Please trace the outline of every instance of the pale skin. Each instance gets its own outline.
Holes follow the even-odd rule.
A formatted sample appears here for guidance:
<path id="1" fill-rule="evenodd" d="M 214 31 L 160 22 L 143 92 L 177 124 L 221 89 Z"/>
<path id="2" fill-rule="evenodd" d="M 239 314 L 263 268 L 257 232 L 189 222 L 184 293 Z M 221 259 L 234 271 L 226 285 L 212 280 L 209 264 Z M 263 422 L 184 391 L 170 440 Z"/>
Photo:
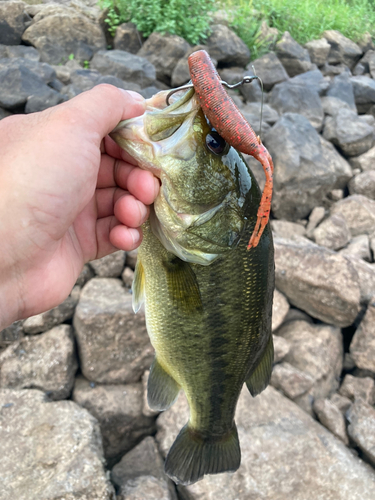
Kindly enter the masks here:
<path id="1" fill-rule="evenodd" d="M 121 120 L 143 114 L 145 106 L 143 98 L 138 94 L 121 90 L 109 85 L 101 85 L 59 106 L 31 115 L 14 115 L 0 121 L 0 330 L 17 320 L 48 310 L 62 302 L 69 294 L 85 263 L 109 254 L 119 249 L 132 250 L 140 245 L 142 237 L 140 225 L 148 218 L 149 206 L 158 194 L 159 184 L 152 174 L 138 168 L 134 160 L 119 148 L 107 135 Z"/>

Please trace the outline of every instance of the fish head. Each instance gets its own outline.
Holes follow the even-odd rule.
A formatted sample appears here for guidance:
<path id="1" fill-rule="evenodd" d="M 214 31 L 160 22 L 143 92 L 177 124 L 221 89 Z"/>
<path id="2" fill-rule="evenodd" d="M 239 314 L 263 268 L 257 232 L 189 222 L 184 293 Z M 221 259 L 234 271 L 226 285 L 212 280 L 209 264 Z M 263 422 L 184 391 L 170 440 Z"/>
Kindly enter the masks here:
<path id="1" fill-rule="evenodd" d="M 239 153 L 222 139 L 216 131 L 211 127 L 204 114 L 194 89 L 190 89 L 170 105 L 165 102 L 169 91 L 162 91 L 146 101 L 146 109 L 143 115 L 120 122 L 110 135 L 117 143 L 135 159 L 140 167 L 153 173 L 161 182 L 161 188 L 150 216 L 151 229 L 167 249 L 183 260 L 204 265 L 208 265 L 219 256 L 237 246 L 247 226 L 246 211 L 252 197 L 258 193 L 256 183 L 245 162 Z"/>

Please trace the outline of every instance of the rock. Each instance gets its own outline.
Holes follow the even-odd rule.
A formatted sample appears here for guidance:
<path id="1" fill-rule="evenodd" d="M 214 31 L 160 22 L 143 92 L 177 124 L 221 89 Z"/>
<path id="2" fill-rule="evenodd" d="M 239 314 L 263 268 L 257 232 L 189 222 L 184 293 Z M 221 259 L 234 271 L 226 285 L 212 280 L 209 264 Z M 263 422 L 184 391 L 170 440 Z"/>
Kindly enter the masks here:
<path id="1" fill-rule="evenodd" d="M 126 81 L 111 75 L 103 75 L 105 76 L 100 76 L 97 82 L 97 85 L 106 83 L 117 87 L 126 90 L 131 90 L 139 93 L 141 92 L 141 88 L 137 83 Z"/>
<path id="2" fill-rule="evenodd" d="M 34 337 L 26 337 L 12 344 L 0 354 L 0 386 L 13 389 L 36 388 L 44 391 L 54 400 L 63 399 L 68 397 L 73 386 L 75 373 L 77 369 L 77 363 L 72 330 L 69 325 L 60 325 L 45 333 Z"/>
<path id="3" fill-rule="evenodd" d="M 60 5 L 58 10 L 54 5 L 49 5 L 49 10 L 45 9 L 35 16 L 32 23 L 23 34 L 22 40 L 36 47 L 41 55 L 41 60 L 54 64 L 58 64 L 67 60 L 70 54 L 74 54 L 74 58 L 78 61 L 83 62 L 91 59 L 96 51 L 106 48 L 106 42 L 105 37 L 99 25 L 91 21 L 86 16 L 79 14 L 75 9 Z"/>
<path id="4" fill-rule="evenodd" d="M 370 109 L 371 105 L 375 103 L 375 81 L 367 76 L 362 75 L 358 76 L 355 76 L 350 79 L 352 83 L 353 87 L 354 96 L 356 105 L 359 113 L 365 113 Z"/>
<path id="5" fill-rule="evenodd" d="M 92 69 L 97 69 L 102 75 L 112 75 L 123 80 L 139 83 L 143 89 L 155 82 L 156 76 L 156 71 L 154 65 L 144 58 L 121 50 L 113 50 L 109 51 L 101 50 L 96 53 L 91 62 L 90 67 Z"/>
<path id="6" fill-rule="evenodd" d="M 310 56 L 310 61 L 318 66 L 323 66 L 326 61 L 331 47 L 325 38 L 320 39 L 312 40 L 305 44 L 305 48 L 307 49 Z"/>
<path id="7" fill-rule="evenodd" d="M 262 111 L 262 121 L 270 125 L 272 125 L 279 119 L 279 115 L 277 111 L 267 104 L 263 104 L 263 110 L 260 102 L 252 102 L 247 104 L 241 109 L 241 113 L 246 113 L 254 115 L 257 119 L 259 121 Z"/>
<path id="8" fill-rule="evenodd" d="M 252 398 L 245 387 L 241 394 L 236 414 L 236 419 L 242 451 L 242 461 L 240 469 L 233 474 L 224 474 L 208 476 L 194 485 L 178 487 L 179 498 L 193 500 L 203 499 L 228 500 L 268 499 L 279 500 L 311 500 L 313 491 L 314 498 L 348 500 L 348 490 L 353 500 L 372 500 L 375 483 L 375 476 L 369 467 L 351 453 L 344 444 L 292 402 L 280 394 L 274 388 L 270 387 L 259 396 Z M 165 412 L 159 417 L 157 438 L 163 450 L 168 449 L 183 424 L 188 420 L 188 409 L 180 404 L 181 396 L 179 401 L 169 410 Z"/>
<path id="9" fill-rule="evenodd" d="M 140 311 L 135 316 L 132 309 L 132 297 L 122 286 L 120 280 L 109 278 L 94 278 L 88 282 L 82 290 L 79 302 L 76 308 L 73 324 L 75 328 L 81 364 L 82 373 L 88 380 L 101 383 L 127 383 L 137 381 L 145 369 L 150 366 L 153 356 L 153 350 L 149 342 L 145 324 L 144 312 Z"/>
<path id="10" fill-rule="evenodd" d="M 275 288 L 273 297 L 272 320 L 272 331 L 274 331 L 281 325 L 287 314 L 289 310 L 289 304 L 285 296 L 276 289 Z"/>
<path id="11" fill-rule="evenodd" d="M 375 264 L 370 264 L 352 255 L 344 255 L 351 263 L 357 272 L 359 277 L 360 292 L 361 296 L 361 300 L 360 301 L 362 305 L 367 305 L 375 294 Z"/>
<path id="12" fill-rule="evenodd" d="M 344 327 L 352 324 L 357 316 L 360 306 L 360 292 L 358 274 L 349 260 L 343 256 L 307 241 L 295 242 L 275 237 L 276 288 L 287 296 L 289 302 L 314 317 L 328 323 Z"/>
<path id="13" fill-rule="evenodd" d="M 314 207 L 309 216 L 308 225 L 307 223 L 306 231 L 306 235 L 310 238 L 312 235 L 314 230 L 318 225 L 324 218 L 326 213 L 325 208 L 321 206 L 316 206 L 318 207 Z"/>
<path id="14" fill-rule="evenodd" d="M 239 66 L 243 67 L 250 62 L 250 52 L 247 46 L 233 31 L 223 24 L 211 25 L 211 35 L 205 40 L 209 54 L 222 66 Z"/>
<path id="15" fill-rule="evenodd" d="M 320 135 L 319 137 L 322 148 L 323 155 L 328 165 L 329 170 L 332 172 L 336 180 L 333 186 L 334 189 L 346 189 L 347 185 L 349 181 L 353 176 L 353 172 L 350 165 L 331 143 L 325 139 Z M 342 196 L 339 196 L 339 199 L 342 199 Z M 333 192 L 331 190 L 328 194 Z"/>
<path id="16" fill-rule="evenodd" d="M 119 24 L 116 29 L 116 33 L 113 41 L 113 45 L 114 49 L 129 52 L 135 54 L 140 50 L 144 41 L 144 37 L 142 35 L 137 29 L 135 24 L 130 22 Z"/>
<path id="17" fill-rule="evenodd" d="M 157 79 L 169 84 L 172 73 L 178 61 L 186 54 L 189 49 L 189 44 L 182 38 L 176 35 L 167 34 L 163 35 L 159 33 L 155 32 L 151 34 L 137 54 L 139 57 L 146 58 L 156 69 L 156 75 Z"/>
<path id="18" fill-rule="evenodd" d="M 362 52 L 366 52 L 365 53 L 370 50 L 375 50 L 375 48 L 374 44 L 372 40 L 371 34 L 369 32 L 365 32 L 361 38 L 358 42 L 358 46 L 361 48 Z"/>
<path id="19" fill-rule="evenodd" d="M 290 349 L 290 344 L 287 340 L 282 337 L 280 337 L 277 335 L 273 335 L 274 353 L 274 364 L 278 363 L 283 360 L 288 353 Z"/>
<path id="20" fill-rule="evenodd" d="M 256 135 L 260 135 L 261 130 L 260 127 L 260 120 L 259 116 L 248 112 L 246 108 L 248 107 L 246 105 L 242 110 L 241 108 L 241 113 L 246 120 L 251 126 L 255 134 Z M 262 122 L 262 135 L 267 132 L 270 128 L 269 124 L 267 122 L 263 121 Z M 247 154 L 246 157 L 244 158 L 247 158 Z M 264 177 L 264 172 L 263 175 Z"/>
<path id="21" fill-rule="evenodd" d="M 329 31 L 324 31 L 323 36 L 327 41 L 331 47 L 328 57 L 328 63 L 333 64 L 343 63 L 351 69 L 353 68 L 362 55 L 362 51 L 360 47 L 355 43 L 344 36 L 338 31 L 333 30 L 327 30 Z"/>
<path id="22" fill-rule="evenodd" d="M 80 287 L 75 286 L 67 299 L 58 306 L 48 311 L 28 318 L 24 321 L 23 328 L 26 334 L 35 334 L 47 331 L 53 327 L 73 318 L 74 311 L 79 299 L 80 293 Z"/>
<path id="23" fill-rule="evenodd" d="M 346 430 L 345 420 L 343 414 L 339 409 L 331 400 L 327 399 L 318 399 L 313 403 L 313 408 L 320 422 L 337 437 L 340 439 L 348 446 L 349 442 Z"/>
<path id="24" fill-rule="evenodd" d="M 342 189 L 333 189 L 333 190 L 329 192 L 327 196 L 328 196 L 329 199 L 335 202 L 340 200 L 344 198 L 344 190 Z"/>
<path id="25" fill-rule="evenodd" d="M 78 88 L 83 91 L 89 90 L 93 88 L 97 84 L 99 79 L 102 75 L 98 71 L 94 70 L 85 69 L 79 68 L 81 69 L 75 69 L 70 72 L 70 82 Z"/>
<path id="26" fill-rule="evenodd" d="M 7 117 L 12 115 L 13 114 L 8 111 L 0 107 L 0 120 Z"/>
<path id="27" fill-rule="evenodd" d="M 350 346 L 350 352 L 354 360 L 357 367 L 370 371 L 375 373 L 375 301 L 373 300 L 369 305 L 365 315 L 355 333 Z"/>
<path id="28" fill-rule="evenodd" d="M 91 267 L 87 264 L 85 264 L 76 282 L 76 286 L 78 286 L 82 288 L 87 282 L 95 276 L 95 275 Z"/>
<path id="29" fill-rule="evenodd" d="M 347 417 L 349 422 L 348 431 L 349 436 L 356 443 L 373 466 L 375 466 L 375 409 L 361 399 L 357 399 L 349 410 Z"/>
<path id="30" fill-rule="evenodd" d="M 351 240 L 349 244 L 339 252 L 343 255 L 351 255 L 359 259 L 362 259 L 371 262 L 371 255 L 369 243 L 369 239 L 368 235 L 359 235 Z"/>
<path id="31" fill-rule="evenodd" d="M 343 72 L 333 78 L 330 88 L 327 90 L 326 95 L 328 97 L 334 97 L 346 103 L 352 111 L 357 112 L 354 93 L 353 84 L 347 72 Z"/>
<path id="32" fill-rule="evenodd" d="M 363 195 L 370 199 L 375 200 L 375 169 L 373 170 L 366 171 L 358 174 L 351 179 L 348 185 L 349 193 L 352 195 L 356 194 Z"/>
<path id="33" fill-rule="evenodd" d="M 254 66 L 256 73 L 262 80 L 264 89 L 268 91 L 272 89 L 274 85 L 288 80 L 289 77 L 280 61 L 275 54 L 271 52 L 251 62 L 251 64 L 247 66 L 247 70 L 252 73 L 252 66 Z"/>
<path id="34" fill-rule="evenodd" d="M 92 384 L 81 376 L 76 379 L 72 397 L 75 402 L 86 409 L 99 421 L 103 442 L 104 453 L 107 460 L 112 463 L 120 458 L 122 454 L 128 451 L 144 436 L 152 433 L 155 428 L 153 417 L 147 417 L 142 414 L 142 386 L 141 382 L 132 384 L 100 385 Z"/>
<path id="35" fill-rule="evenodd" d="M 294 221 L 306 217 L 314 207 L 320 205 L 324 197 L 335 185 L 337 178 L 323 154 L 323 150 L 319 136 L 309 121 L 304 116 L 293 113 L 285 113 L 265 135 L 264 141 L 273 159 L 275 167 L 274 179 L 273 212 L 276 218 Z M 310 165 L 314 165 L 313 170 Z"/>
<path id="36" fill-rule="evenodd" d="M 28 19 L 28 17 L 24 11 L 25 3 L 20 1 L 15 1 L 3 2 L 0 2 L 0 44 L 11 45 L 19 45 L 21 42 L 21 37 L 26 28 L 25 23 Z"/>
<path id="37" fill-rule="evenodd" d="M 302 236 L 306 236 L 306 230 L 304 226 L 299 223 L 289 222 L 289 221 L 273 219 L 271 222 L 271 227 L 274 235 L 280 237 L 293 239 L 294 235 Z"/>
<path id="38" fill-rule="evenodd" d="M 2 487 L 0 491 L 0 500 L 6 500 L 13 498 L 20 500 L 31 500 L 90 499 L 113 500 L 114 491 L 107 478 L 103 465 L 102 443 L 98 423 L 89 413 L 71 401 L 50 402 L 42 392 L 35 390 L 17 390 L 1 389 L 0 394 L 0 403 L 3 425 L 0 426 L 0 438 L 2 445 L 2 452 L 0 456 L 0 466 L 2 477 Z"/>
<path id="39" fill-rule="evenodd" d="M 295 76 L 289 80 L 290 83 L 295 84 L 306 86 L 316 91 L 320 95 L 324 94 L 330 86 L 330 82 L 328 78 L 323 76 L 322 72 L 318 69 L 314 69 Z"/>
<path id="40" fill-rule="evenodd" d="M 262 100 L 262 93 L 261 86 L 258 80 L 254 80 L 250 83 L 245 85 L 240 86 L 239 89 L 240 94 L 244 97 L 247 103 L 260 103 Z M 251 74 L 248 76 L 254 76 L 252 71 L 246 71 L 246 74 Z"/>
<path id="41" fill-rule="evenodd" d="M 357 156 L 369 150 L 374 144 L 374 127 L 368 124 L 352 110 L 342 109 L 334 116 L 327 116 L 325 123 L 323 134 L 324 138 L 328 140 L 340 148 L 346 156 Z"/>
<path id="42" fill-rule="evenodd" d="M 150 476 L 141 476 L 130 480 L 121 488 L 119 497 L 118 495 L 116 500 L 170 500 L 173 498 L 168 488 L 166 481 Z"/>
<path id="43" fill-rule="evenodd" d="M 345 72 L 346 73 L 349 71 L 347 66 L 344 63 L 332 65 L 327 62 L 322 66 L 320 68 L 324 76 L 332 78 Z"/>
<path id="44" fill-rule="evenodd" d="M 130 289 L 132 286 L 132 285 L 134 278 L 134 271 L 129 267 L 125 267 L 125 268 L 121 276 L 122 279 L 126 288 Z"/>
<path id="45" fill-rule="evenodd" d="M 351 238 L 350 232 L 347 226 L 345 218 L 339 214 L 334 214 L 323 221 L 313 232 L 313 238 L 317 244 L 334 250 L 338 250 L 348 244 Z"/>
<path id="46" fill-rule="evenodd" d="M 176 88 L 181 86 L 187 83 L 190 79 L 190 74 L 189 70 L 188 61 L 186 57 L 182 57 L 177 63 L 174 68 L 172 72 L 171 79 L 171 84 L 172 88 Z"/>
<path id="47" fill-rule="evenodd" d="M 130 267 L 130 268 L 134 270 L 136 265 L 137 259 L 138 249 L 137 249 L 130 251 L 126 252 L 126 265 Z"/>
<path id="48" fill-rule="evenodd" d="M 276 44 L 276 54 L 290 77 L 292 77 L 310 70 L 312 65 L 311 62 L 309 52 L 300 45 L 293 39 L 288 31 L 285 31 L 281 39 Z"/>
<path id="49" fill-rule="evenodd" d="M 346 102 L 336 97 L 332 96 L 322 96 L 321 101 L 324 113 L 331 116 L 335 116 L 339 111 L 341 109 L 352 109 L 350 105 Z"/>
<path id="50" fill-rule="evenodd" d="M 355 401 L 360 398 L 372 406 L 375 402 L 375 383 L 373 378 L 367 377 L 360 378 L 347 374 L 344 379 L 342 384 L 339 390 L 339 394 L 353 401 Z"/>
<path id="51" fill-rule="evenodd" d="M 40 55 L 39 53 L 34 47 L 21 45 L 18 45 L 14 46 L 8 46 L 7 49 L 7 53 L 6 57 L 13 58 L 22 58 L 32 60 L 36 62 L 40 62 Z"/>
<path id="52" fill-rule="evenodd" d="M 358 168 L 363 172 L 368 171 L 375 170 L 375 147 L 374 147 L 370 149 L 365 153 L 357 157 L 354 157 L 350 158 L 350 164 L 351 164 L 353 168 Z"/>
<path id="53" fill-rule="evenodd" d="M 15 322 L 8 327 L 0 331 L 0 352 L 10 344 L 16 341 L 20 340 L 24 337 L 23 326 L 23 319 Z"/>
<path id="54" fill-rule="evenodd" d="M 339 213 L 345 218 L 348 227 L 353 237 L 363 234 L 371 235 L 375 230 L 375 202 L 362 195 L 351 195 L 335 203 L 331 208 L 331 215 Z"/>
<path id="55" fill-rule="evenodd" d="M 121 276 L 125 264 L 126 254 L 124 251 L 120 250 L 115 252 L 100 259 L 92 261 L 89 264 L 93 269 L 96 275 L 100 277 L 113 277 L 113 278 Z"/>
<path id="56" fill-rule="evenodd" d="M 32 113 L 42 111 L 49 108 L 57 105 L 64 101 L 64 97 L 59 93 L 48 87 L 47 87 L 37 94 L 32 95 L 27 98 L 25 109 L 25 113 Z"/>
<path id="57" fill-rule="evenodd" d="M 296 84 L 291 81 L 287 81 L 274 86 L 271 92 L 269 100 L 270 105 L 277 110 L 280 115 L 287 113 L 298 113 L 308 119 L 313 127 L 318 131 L 321 129 L 323 122 L 324 114 L 318 92 L 309 86 Z"/>
<path id="58" fill-rule="evenodd" d="M 296 402 L 305 409 L 305 411 L 311 412 L 311 405 L 315 399 L 328 397 L 338 389 L 340 376 L 343 364 L 343 355 L 342 336 L 339 328 L 326 325 L 316 325 L 297 320 L 285 324 L 280 327 L 277 334 L 288 341 L 290 345 L 290 349 L 288 353 L 284 358 L 284 362 L 288 363 L 311 378 L 312 382 L 307 393 L 300 398 L 296 399 L 299 395 L 295 395 Z"/>
<path id="59" fill-rule="evenodd" d="M 273 369 L 270 383 L 274 387 L 282 391 L 285 395 L 291 399 L 293 399 L 307 392 L 314 385 L 314 379 L 309 375 L 305 373 L 284 361 L 284 362 L 275 365 Z"/>
<path id="60" fill-rule="evenodd" d="M 350 407 L 352 403 L 350 399 L 337 393 L 336 393 L 331 396 L 330 400 L 340 411 L 344 416 Z"/>

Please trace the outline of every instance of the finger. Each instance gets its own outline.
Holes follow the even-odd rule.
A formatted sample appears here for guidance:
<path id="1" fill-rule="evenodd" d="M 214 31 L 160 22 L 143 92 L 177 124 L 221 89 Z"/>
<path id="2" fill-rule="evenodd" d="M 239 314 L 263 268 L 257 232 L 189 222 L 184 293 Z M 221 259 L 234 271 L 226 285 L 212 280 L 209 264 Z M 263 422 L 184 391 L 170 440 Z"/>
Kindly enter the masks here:
<path id="1" fill-rule="evenodd" d="M 133 168 L 129 173 L 127 179 L 126 189 L 142 202 L 147 205 L 149 205 L 153 203 L 159 192 L 160 186 L 159 181 L 151 172 L 142 170 L 138 168 Z M 124 186 L 119 183 L 122 187 Z"/>
<path id="2" fill-rule="evenodd" d="M 109 236 L 111 241 L 112 245 L 119 249 L 130 251 L 136 248 L 141 244 L 142 240 L 142 231 L 139 229 L 129 228 L 123 225 L 116 225 L 111 231 Z"/>
<path id="3" fill-rule="evenodd" d="M 128 153 L 124 150 L 117 144 L 115 142 L 111 137 L 107 136 L 104 139 L 104 144 L 106 153 L 115 158 L 122 159 L 126 162 L 131 163 L 129 164 L 137 165 L 137 161 Z"/>
<path id="4" fill-rule="evenodd" d="M 129 194 L 126 191 L 116 187 L 109 187 L 111 188 L 96 189 L 96 196 L 97 218 L 104 218 L 109 216 L 114 215 L 114 206 L 117 200 L 124 195 Z"/>
<path id="5" fill-rule="evenodd" d="M 97 188 L 103 188 L 119 186 L 126 190 L 127 183 L 127 179 L 130 173 L 135 167 L 132 165 L 104 154 L 101 157 L 101 161 L 98 176 L 97 184 Z"/>
<path id="6" fill-rule="evenodd" d="M 114 214 L 119 221 L 123 224 L 129 227 L 136 228 L 143 224 L 149 215 L 149 208 L 130 194 L 125 194 L 116 201 L 114 205 Z"/>

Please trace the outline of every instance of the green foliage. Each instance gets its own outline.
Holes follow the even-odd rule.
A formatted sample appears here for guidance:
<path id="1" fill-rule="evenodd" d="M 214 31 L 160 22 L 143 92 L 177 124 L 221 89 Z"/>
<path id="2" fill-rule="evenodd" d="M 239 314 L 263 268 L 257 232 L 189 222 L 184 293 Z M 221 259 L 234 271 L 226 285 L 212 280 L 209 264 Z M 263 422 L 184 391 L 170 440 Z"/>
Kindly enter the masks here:
<path id="1" fill-rule="evenodd" d="M 209 28 L 210 14 L 214 7 L 214 0 L 206 0 L 202 2 L 199 0 L 101 0 L 101 7 L 109 9 L 106 22 L 109 26 L 110 33 L 114 35 L 117 26 L 122 23 L 131 21 L 136 25 L 138 30 L 146 37 L 155 31 L 162 33 L 169 33 L 178 35 L 182 37 L 192 44 L 196 44 L 206 38 L 209 33 Z"/>
<path id="2" fill-rule="evenodd" d="M 72 53 L 68 56 L 68 60 L 74 60 L 75 57 L 73 53 Z"/>
<path id="3" fill-rule="evenodd" d="M 289 31 L 294 39 L 302 44 L 310 40 L 320 37 L 324 30 L 338 30 L 345 36 L 355 41 L 359 39 L 367 30 L 375 37 L 375 0 L 244 0 L 221 0 L 222 7 L 232 14 L 231 26 L 249 47 L 252 52 L 252 59 L 267 51 L 267 47 L 260 43 L 259 34 L 261 22 L 266 19 L 269 26 L 278 28 L 280 35 L 285 31 Z"/>

